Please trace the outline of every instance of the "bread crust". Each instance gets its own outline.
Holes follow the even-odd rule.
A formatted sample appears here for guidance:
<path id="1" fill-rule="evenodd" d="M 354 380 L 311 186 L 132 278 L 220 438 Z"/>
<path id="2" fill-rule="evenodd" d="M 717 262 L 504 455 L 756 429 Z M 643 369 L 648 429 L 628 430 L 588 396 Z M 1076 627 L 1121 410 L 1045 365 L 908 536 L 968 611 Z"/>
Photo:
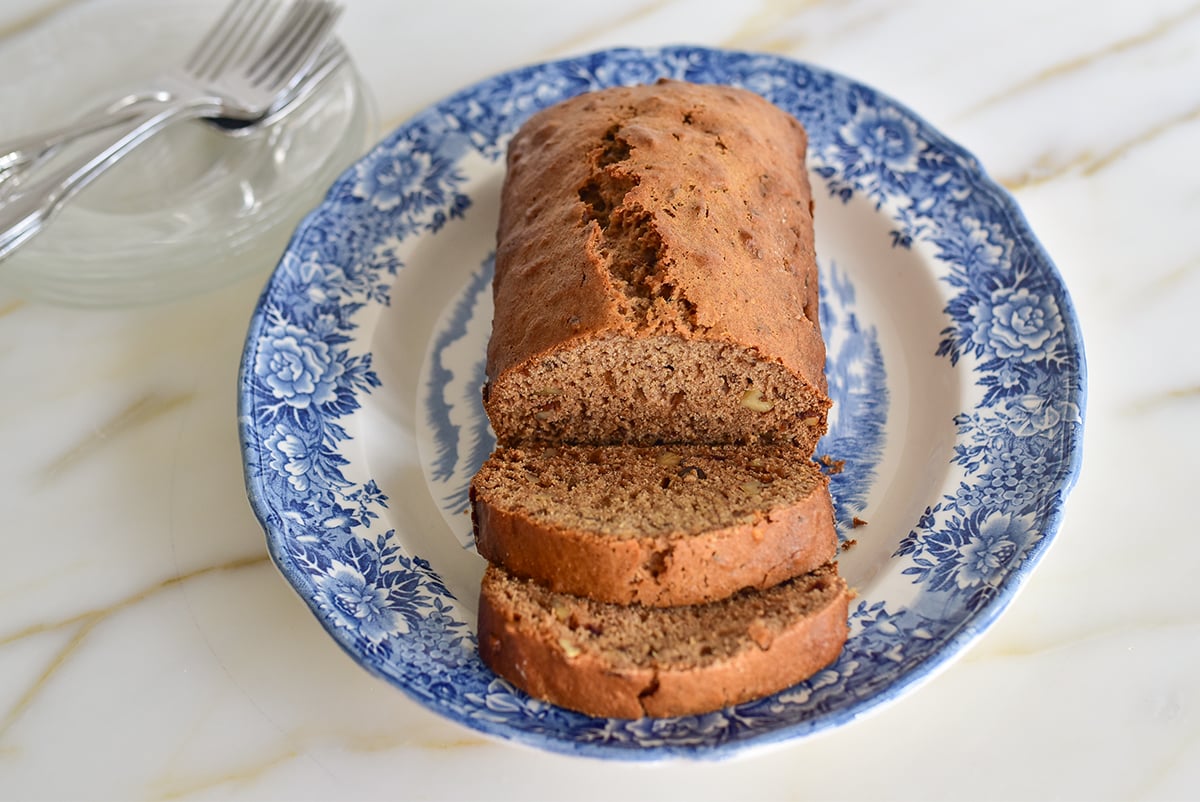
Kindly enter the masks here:
<path id="1" fill-rule="evenodd" d="M 530 618 L 516 613 L 485 579 L 481 589 L 479 613 L 479 646 L 481 658 L 493 671 L 538 698 L 593 716 L 627 719 L 701 714 L 773 694 L 802 681 L 836 660 L 848 635 L 848 610 L 852 593 L 841 578 L 831 571 L 826 574 L 839 588 L 822 607 L 794 620 L 768 642 L 752 644 L 728 658 L 693 667 L 618 665 L 601 654 L 585 649 L 568 651 L 563 644 L 550 639 Z"/>
<path id="2" fill-rule="evenodd" d="M 798 456 L 775 475 L 792 477 L 789 466 L 809 460 L 827 426 L 828 398 L 819 318 L 812 193 L 805 165 L 807 137 L 798 121 L 750 91 L 662 80 L 653 86 L 617 87 L 577 97 L 533 115 L 510 142 L 502 194 L 483 403 L 500 447 L 791 446 Z M 849 590 L 836 571 L 837 538 L 827 476 L 798 502 L 794 484 L 758 504 L 691 517 L 655 504 L 682 472 L 645 491 L 638 472 L 580 475 L 560 466 L 502 475 L 507 485 L 472 482 L 471 503 L 477 550 L 489 562 L 480 590 L 478 649 L 488 667 L 535 697 L 592 715 L 628 719 L 705 713 L 773 693 L 803 680 L 837 659 L 848 635 Z M 693 513 L 741 495 L 671 495 Z M 521 491 L 541 469 L 544 493 L 530 507 Z M 578 487 L 594 478 L 602 491 L 582 497 Z"/>
<path id="3" fill-rule="evenodd" d="M 641 705 L 647 716 L 664 717 L 703 713 L 767 696 L 805 680 L 838 658 L 848 635 L 848 616 L 851 594 L 842 581 L 842 592 L 814 615 L 796 621 L 765 648 L 744 651 L 736 659 L 716 664 L 699 671 L 661 670 L 657 673 L 658 689 L 640 699 Z"/>
<path id="4" fill-rule="evenodd" d="M 472 509 L 477 549 L 480 555 L 518 577 L 533 579 L 554 591 L 584 596 L 608 603 L 666 606 L 696 604 L 725 598 L 744 588 L 766 588 L 813 570 L 833 559 L 837 552 L 837 538 L 827 478 L 821 476 L 822 484 L 805 498 L 791 506 L 756 512 L 754 521 L 693 535 L 617 537 L 563 528 L 515 510 L 500 508 L 472 491 Z"/>
<path id="5" fill-rule="evenodd" d="M 813 417 L 809 429 L 790 423 L 792 440 L 812 446 L 826 428 L 825 346 L 819 328 L 817 268 L 813 238 L 812 194 L 805 166 L 807 136 L 798 121 L 754 93 L 734 88 L 664 80 L 654 85 L 614 88 L 573 98 L 532 116 L 510 143 L 499 225 L 494 286 L 495 317 L 488 348 L 485 406 L 502 442 L 534 442 L 515 420 L 530 400 L 516 376 L 588 342 L 661 337 L 735 345 L 753 361 L 781 365 L 794 382 L 788 394 L 806 398 Z M 621 268 L 614 253 L 630 244 L 614 244 L 607 227 L 608 215 L 621 216 L 622 231 L 636 230 L 638 252 Z M 598 180 L 611 197 L 588 204 L 589 193 Z M 573 441 L 568 431 L 557 430 L 543 441 Z"/>
<path id="6" fill-rule="evenodd" d="M 544 640 L 514 619 L 512 612 L 488 594 L 485 586 L 481 593 L 478 617 L 478 644 L 481 658 L 494 672 L 537 698 L 595 716 L 632 719 L 645 715 L 638 696 L 653 682 L 654 672 L 648 669 L 613 671 L 606 662 L 591 654 L 581 655 L 572 660 L 567 657 L 562 645 Z"/>

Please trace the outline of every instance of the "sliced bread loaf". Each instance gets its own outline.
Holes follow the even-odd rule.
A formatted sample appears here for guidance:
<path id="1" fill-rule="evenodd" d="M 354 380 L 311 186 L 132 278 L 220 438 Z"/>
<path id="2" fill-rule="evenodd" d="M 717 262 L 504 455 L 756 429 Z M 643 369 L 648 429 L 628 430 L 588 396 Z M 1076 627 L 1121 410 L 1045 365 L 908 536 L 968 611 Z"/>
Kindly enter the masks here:
<path id="1" fill-rule="evenodd" d="M 481 587 L 478 640 L 481 657 L 494 671 L 538 698 L 595 716 L 629 718 L 699 714 L 771 694 L 807 678 L 836 659 L 845 642 L 850 591 L 832 565 L 761 591 L 747 590 L 725 600 L 702 605 L 662 608 L 610 604 L 546 590 L 532 581 L 516 579 L 496 566 L 488 566 Z"/>
<path id="2" fill-rule="evenodd" d="M 836 659 L 846 639 L 849 592 L 832 561 L 837 545 L 827 478 L 809 461 L 827 425 L 828 399 L 819 318 L 811 191 L 805 166 L 806 135 L 798 121 L 750 91 L 663 80 L 652 86 L 615 87 L 579 96 L 533 115 L 510 142 L 502 194 L 483 403 L 500 445 L 471 483 L 472 509 L 478 552 L 489 561 L 482 583 L 478 629 L 481 658 L 494 670 L 534 696 L 593 715 L 631 718 L 703 713 L 790 687 Z"/>
<path id="3" fill-rule="evenodd" d="M 835 557 L 837 541 L 827 479 L 798 447 L 680 446 L 660 447 L 513 447 L 497 449 L 473 480 L 471 492 L 477 551 L 516 576 L 533 579 L 555 591 L 590 597 L 598 601 L 663 606 L 699 603 L 724 598 L 745 587 L 764 588 L 821 566 Z"/>
<path id="4" fill-rule="evenodd" d="M 805 166 L 807 135 L 795 119 L 749 90 L 665 80 L 653 85 L 611 88 L 575 97 L 532 116 L 510 142 L 500 216 L 494 285 L 495 316 L 488 351 L 484 403 L 499 441 L 506 444 L 791 443 L 811 455 L 825 428 L 829 403 L 824 372 L 825 348 L 819 326 L 811 190 Z"/>

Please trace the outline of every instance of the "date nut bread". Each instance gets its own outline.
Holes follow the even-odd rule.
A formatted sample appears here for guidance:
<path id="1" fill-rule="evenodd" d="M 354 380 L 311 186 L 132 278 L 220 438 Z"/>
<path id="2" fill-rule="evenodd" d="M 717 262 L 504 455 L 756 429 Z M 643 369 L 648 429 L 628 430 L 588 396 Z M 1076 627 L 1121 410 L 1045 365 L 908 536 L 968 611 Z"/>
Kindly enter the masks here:
<path id="1" fill-rule="evenodd" d="M 819 327 L 811 190 L 805 168 L 806 134 L 796 119 L 748 90 L 665 80 L 653 85 L 612 88 L 578 96 L 533 115 L 510 142 L 499 224 L 494 285 L 495 316 L 487 355 L 486 410 L 501 444 L 665 444 L 695 442 L 739 444 L 779 443 L 796 445 L 809 457 L 826 429 L 825 347 Z"/>
<path id="2" fill-rule="evenodd" d="M 794 446 L 677 446 L 651 447 L 621 446 L 501 447 L 488 459 L 472 482 L 471 497 L 477 551 L 519 578 L 531 578 L 552 590 L 606 602 L 658 606 L 694 604 L 728 597 L 744 587 L 764 588 L 815 569 L 835 558 L 837 541 L 827 477 Z"/>
<path id="3" fill-rule="evenodd" d="M 747 90 L 663 80 L 654 85 L 612 88 L 575 97 L 532 116 L 509 143 L 493 284 L 494 313 L 482 399 L 499 446 L 472 481 L 470 498 L 478 552 L 489 561 L 481 585 L 477 641 L 485 664 L 533 696 L 592 715 L 626 718 L 698 714 L 768 695 L 807 678 L 836 659 L 846 641 L 849 592 L 833 561 L 837 548 L 828 480 L 811 460 L 830 408 L 825 377 L 805 131 L 794 118 Z"/>
<path id="4" fill-rule="evenodd" d="M 701 605 L 659 608 L 609 604 L 546 590 L 532 582 L 512 577 L 496 566 L 488 566 L 481 587 L 478 641 L 482 659 L 497 673 L 541 699 L 594 716 L 624 718 L 694 715 L 768 695 L 801 681 L 835 660 L 846 638 L 850 593 L 832 565 L 761 591 L 748 590 L 724 600 Z"/>

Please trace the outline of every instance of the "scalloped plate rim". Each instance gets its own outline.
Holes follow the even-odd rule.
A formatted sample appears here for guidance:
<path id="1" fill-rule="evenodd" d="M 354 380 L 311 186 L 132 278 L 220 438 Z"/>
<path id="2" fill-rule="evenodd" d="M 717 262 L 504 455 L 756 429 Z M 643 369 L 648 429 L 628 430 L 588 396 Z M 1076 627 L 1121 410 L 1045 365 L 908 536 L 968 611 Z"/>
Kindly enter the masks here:
<path id="1" fill-rule="evenodd" d="M 539 731 L 519 730 L 498 721 L 464 718 L 432 706 L 428 698 L 388 677 L 354 650 L 352 642 L 323 615 L 314 597 L 299 594 L 336 643 L 364 669 L 400 690 L 420 705 L 473 730 L 502 740 L 556 753 L 629 761 L 658 760 L 665 758 L 724 760 L 764 746 L 774 746 L 832 730 L 891 704 L 948 667 L 985 632 L 1008 607 L 1046 553 L 1061 527 L 1067 497 L 1077 482 L 1082 465 L 1082 451 L 1088 382 L 1084 344 L 1077 314 L 1060 272 L 1033 232 L 1023 211 L 1009 192 L 989 176 L 972 153 L 940 132 L 912 109 L 883 92 L 827 68 L 783 56 L 694 45 L 678 44 L 644 48 L 619 47 L 523 66 L 485 78 L 428 106 L 392 130 L 355 163 L 369 163 L 412 124 L 457 99 L 469 97 L 512 77 L 532 74 L 552 66 L 581 63 L 623 54 L 703 53 L 718 57 L 754 57 L 799 66 L 863 90 L 886 105 L 902 112 L 933 144 L 972 163 L 972 184 L 1000 203 L 1014 237 L 1033 254 L 1055 284 L 1065 326 L 1077 348 L 1077 381 L 1070 401 L 1078 406 L 1079 426 L 1070 430 L 1062 448 L 1064 470 L 1039 540 L 1034 543 L 1019 566 L 1008 572 L 997 588 L 997 595 L 959 624 L 943 646 L 882 690 L 829 714 L 758 733 L 746 741 L 693 745 L 664 744 L 635 748 L 560 739 Z M 245 422 L 253 400 L 245 385 L 258 347 L 254 335 L 261 330 L 266 305 L 279 279 L 278 268 L 265 285 L 252 315 L 239 369 L 239 436 L 244 453 L 246 490 L 251 506 L 266 534 L 269 556 L 289 583 L 299 592 L 302 571 L 288 559 L 282 542 L 268 521 L 272 510 L 251 476 L 251 427 Z M 355 172 L 353 164 L 334 182 L 321 204 L 312 210 L 297 227 L 285 252 L 285 256 L 306 231 L 322 222 L 338 188 Z"/>

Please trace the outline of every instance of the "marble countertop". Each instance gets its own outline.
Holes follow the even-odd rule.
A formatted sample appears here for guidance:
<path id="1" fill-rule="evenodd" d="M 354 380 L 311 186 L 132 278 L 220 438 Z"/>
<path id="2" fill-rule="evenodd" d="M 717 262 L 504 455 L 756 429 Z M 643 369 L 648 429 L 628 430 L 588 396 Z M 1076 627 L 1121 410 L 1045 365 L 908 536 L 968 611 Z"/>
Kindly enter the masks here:
<path id="1" fill-rule="evenodd" d="M 1087 342 L 1089 390 L 1083 469 L 1055 543 L 1006 614 L 954 664 L 897 702 L 832 732 L 726 762 L 629 765 L 565 757 L 493 741 L 435 715 L 361 669 L 337 647 L 268 560 L 261 529 L 245 498 L 236 424 L 236 376 L 247 323 L 272 264 L 268 259 L 238 282 L 183 301 L 121 310 L 76 310 L 31 302 L 0 286 L 0 480 L 5 558 L 0 564 L 0 799 L 925 799 L 1200 799 L 1200 587 L 1191 575 L 1200 560 L 1200 540 L 1185 504 L 1200 473 L 1200 339 L 1183 331 L 1200 298 L 1200 182 L 1194 154 L 1200 131 L 1200 9 L 1189 2 L 953 2 L 625 0 L 604 4 L 448 2 L 421 4 L 350 0 L 339 29 L 376 103 L 376 138 L 443 95 L 503 69 L 611 46 L 690 43 L 778 53 L 828 67 L 892 95 L 972 152 L 1015 197 L 1070 288 Z M 21 0 L 0 12 L 0 50 L 72 3 Z"/>

